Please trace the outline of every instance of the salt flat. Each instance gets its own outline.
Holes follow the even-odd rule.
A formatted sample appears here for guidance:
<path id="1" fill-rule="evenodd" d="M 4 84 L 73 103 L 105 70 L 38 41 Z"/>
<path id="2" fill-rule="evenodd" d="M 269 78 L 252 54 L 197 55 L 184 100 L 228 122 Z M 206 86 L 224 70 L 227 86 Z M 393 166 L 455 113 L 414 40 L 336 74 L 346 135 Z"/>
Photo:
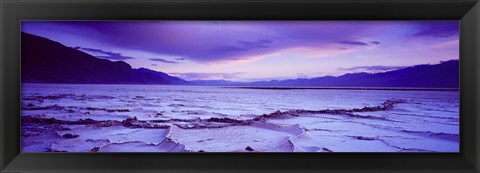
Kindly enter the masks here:
<path id="1" fill-rule="evenodd" d="M 286 90 L 248 89 L 213 86 L 145 85 L 85 85 L 63 84 L 22 84 L 22 152 L 29 152 L 459 152 L 459 91 L 387 90 L 325 90 L 317 89 L 313 90 L 293 89 Z"/>

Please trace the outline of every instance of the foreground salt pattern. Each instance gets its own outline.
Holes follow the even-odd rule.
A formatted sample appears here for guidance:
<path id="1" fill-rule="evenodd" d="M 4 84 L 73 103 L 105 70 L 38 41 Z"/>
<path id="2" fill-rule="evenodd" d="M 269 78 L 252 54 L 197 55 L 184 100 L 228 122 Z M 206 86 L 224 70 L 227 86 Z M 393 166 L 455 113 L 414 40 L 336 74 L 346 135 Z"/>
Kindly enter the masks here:
<path id="1" fill-rule="evenodd" d="M 458 91 L 406 91 L 360 90 L 261 90 L 221 87 L 189 86 L 90 85 L 24 84 L 22 90 L 22 152 L 215 152 L 360 152 L 459 152 L 459 114 Z"/>

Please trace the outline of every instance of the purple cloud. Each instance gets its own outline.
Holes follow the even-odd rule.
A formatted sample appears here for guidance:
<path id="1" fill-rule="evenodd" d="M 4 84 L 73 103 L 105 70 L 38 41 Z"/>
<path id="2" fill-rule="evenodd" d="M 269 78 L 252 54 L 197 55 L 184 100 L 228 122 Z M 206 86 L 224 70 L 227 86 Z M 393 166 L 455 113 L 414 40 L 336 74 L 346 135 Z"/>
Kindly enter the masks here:
<path id="1" fill-rule="evenodd" d="M 81 50 L 87 53 L 89 53 L 93 54 L 93 56 L 100 58 L 114 60 L 123 60 L 134 59 L 133 57 L 127 56 L 121 55 L 123 54 L 107 51 L 100 49 L 89 48 L 79 47 L 74 47 L 74 49 Z"/>
<path id="2" fill-rule="evenodd" d="M 272 42 L 272 41 L 265 39 L 261 39 L 263 40 L 251 41 L 237 41 L 239 44 L 243 46 L 243 48 L 247 49 L 264 48 L 268 48 L 269 46 Z"/>
<path id="3" fill-rule="evenodd" d="M 67 35 L 76 37 L 66 41 L 73 42 L 77 39 L 82 42 L 78 37 L 90 39 L 94 42 L 113 47 L 159 54 L 184 57 L 192 61 L 201 62 L 209 62 L 237 60 L 269 53 L 293 47 L 306 47 L 317 48 L 323 45 L 331 44 L 337 40 L 354 40 L 362 37 L 378 25 L 374 22 L 322 22 L 294 21 L 288 22 L 238 21 L 206 22 L 187 21 L 183 22 L 175 21 L 133 22 L 104 21 L 100 22 L 80 22 L 24 22 L 22 28 L 27 32 L 37 29 L 42 29 L 43 35 L 49 35 L 52 40 L 63 39 Z"/>
<path id="4" fill-rule="evenodd" d="M 344 40 L 343 41 L 339 41 L 337 42 L 344 45 L 357 46 L 366 46 L 369 44 L 362 42 L 358 41 Z"/>
<path id="5" fill-rule="evenodd" d="M 415 32 L 414 36 L 423 37 L 447 37 L 451 36 L 458 35 L 459 27 L 459 22 L 457 21 L 455 22 L 422 22 L 418 24 L 417 25 L 417 32 Z"/>
<path id="6" fill-rule="evenodd" d="M 121 55 L 123 54 L 107 51 L 100 49 L 88 48 L 80 47 L 76 46 L 78 47 L 72 47 L 75 49 L 85 51 L 85 52 L 93 54 L 93 56 L 100 58 L 108 59 L 113 60 L 121 60 L 136 59 L 133 57 L 127 56 Z M 151 58 L 148 60 L 155 61 L 165 63 L 177 63 L 179 62 L 173 61 L 172 61 L 160 58 Z"/>
<path id="7" fill-rule="evenodd" d="M 371 41 L 372 44 L 377 44 L 377 45 L 381 43 L 378 41 Z"/>
<path id="8" fill-rule="evenodd" d="M 148 60 L 155 61 L 165 63 L 178 63 L 180 62 L 172 61 L 160 58 L 151 58 Z"/>
<path id="9" fill-rule="evenodd" d="M 394 40 L 398 37 L 410 37 L 412 30 L 415 36 L 432 36 L 437 37 L 450 35 L 458 32 L 458 22 L 454 21 L 440 22 L 425 21 L 421 22 L 416 21 L 400 22 L 370 21 L 280 21 L 160 21 L 144 21 L 140 22 L 122 21 L 105 21 L 97 22 L 93 21 L 51 22 L 22 22 L 22 31 L 46 37 L 62 43 L 81 43 L 88 39 L 90 43 L 102 45 L 102 48 L 109 47 L 119 49 L 131 50 L 156 54 L 182 57 L 191 61 L 203 63 L 211 63 L 240 60 L 246 59 L 292 48 L 309 48 L 317 50 L 322 48 L 335 49 L 339 48 L 338 44 L 349 47 L 356 46 L 365 46 L 369 44 L 378 44 L 381 42 L 362 42 L 357 40 L 368 39 L 375 39 Z M 392 35 L 381 34 L 393 29 L 400 34 Z"/>
<path id="10" fill-rule="evenodd" d="M 206 51 L 209 52 L 211 54 L 215 54 L 217 52 L 224 54 L 227 54 L 228 52 L 232 53 L 239 52 L 247 51 L 249 49 L 238 46 L 222 46 L 224 45 L 220 46 L 214 47 Z"/>

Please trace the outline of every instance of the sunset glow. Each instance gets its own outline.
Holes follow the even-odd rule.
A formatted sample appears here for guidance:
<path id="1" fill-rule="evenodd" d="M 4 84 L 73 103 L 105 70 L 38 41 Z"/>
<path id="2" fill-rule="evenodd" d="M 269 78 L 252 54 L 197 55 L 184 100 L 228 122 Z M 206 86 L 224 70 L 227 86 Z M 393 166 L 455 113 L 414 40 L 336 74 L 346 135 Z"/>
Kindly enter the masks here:
<path id="1" fill-rule="evenodd" d="M 270 79 L 305 78 L 331 75 L 335 76 L 357 72 L 360 67 L 372 67 L 379 66 L 384 68 L 362 68 L 368 72 L 379 72 L 400 67 L 421 64 L 434 64 L 444 61 L 459 58 L 459 45 L 458 36 L 459 26 L 457 21 L 136 21 L 84 22 L 80 21 L 58 22 L 40 22 L 31 21 L 22 23 L 22 31 L 44 37 L 78 49 L 100 58 L 126 62 L 134 68 L 142 67 L 163 72 L 189 80 L 200 80 L 219 79 L 235 81 L 248 81 Z"/>

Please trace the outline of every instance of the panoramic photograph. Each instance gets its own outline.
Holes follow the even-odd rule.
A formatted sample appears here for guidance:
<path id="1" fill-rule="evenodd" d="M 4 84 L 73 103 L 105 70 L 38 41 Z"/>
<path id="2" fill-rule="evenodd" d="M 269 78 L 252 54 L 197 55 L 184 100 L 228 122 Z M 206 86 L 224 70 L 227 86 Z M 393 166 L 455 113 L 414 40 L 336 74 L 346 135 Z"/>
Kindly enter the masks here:
<path id="1" fill-rule="evenodd" d="M 459 152 L 459 21 L 21 21 L 21 152 Z"/>

